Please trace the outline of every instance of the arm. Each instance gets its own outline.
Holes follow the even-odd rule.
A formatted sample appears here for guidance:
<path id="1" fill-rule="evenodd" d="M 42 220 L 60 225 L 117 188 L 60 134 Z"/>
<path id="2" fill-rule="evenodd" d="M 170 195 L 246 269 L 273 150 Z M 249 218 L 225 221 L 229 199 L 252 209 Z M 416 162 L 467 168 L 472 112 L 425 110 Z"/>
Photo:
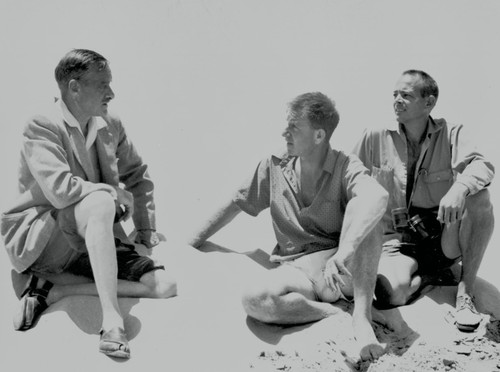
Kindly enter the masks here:
<path id="1" fill-rule="evenodd" d="M 127 211 L 132 217 L 137 233 L 134 242 L 142 244 L 149 248 L 157 245 L 160 240 L 156 231 L 155 207 L 153 193 L 154 189 L 154 185 L 147 171 L 147 166 L 143 161 L 133 144 L 128 137 L 119 119 L 115 118 L 109 118 L 110 125 L 118 134 L 118 143 L 116 153 L 118 160 L 118 169 L 120 182 L 124 184 L 126 192 L 131 193 L 133 205 L 131 209 Z"/>
<path id="2" fill-rule="evenodd" d="M 190 240 L 189 245 L 198 248 L 209 238 L 232 221 L 241 211 L 237 204 L 232 200 L 222 206 L 199 230 Z"/>
<path id="3" fill-rule="evenodd" d="M 342 252 L 353 252 L 382 218 L 386 210 L 388 199 L 388 192 L 374 180 L 370 178 L 355 187 L 353 199 L 349 200 L 347 205 L 339 243 L 339 253 L 346 255 Z"/>
<path id="4" fill-rule="evenodd" d="M 222 206 L 190 240 L 188 243 L 194 247 L 198 248 L 209 238 L 229 223 L 242 211 L 252 216 L 256 216 L 263 210 L 269 207 L 270 193 L 269 159 L 260 162 L 252 177 L 249 177 L 240 187 L 233 198 Z"/>
<path id="5" fill-rule="evenodd" d="M 63 145 L 61 129 L 46 118 L 42 117 L 36 117 L 28 122 L 23 133 L 23 146 L 22 155 L 28 167 L 31 174 L 34 178 L 48 202 L 57 209 L 61 209 L 78 202 L 92 192 L 102 190 L 110 193 L 114 199 L 118 199 L 116 191 L 112 186 L 101 183 L 92 183 L 74 174 L 67 160 L 67 151 L 73 151 Z"/>
<path id="6" fill-rule="evenodd" d="M 383 216 L 386 210 L 388 201 L 388 195 L 387 191 L 368 175 L 364 167 L 357 165 L 359 173 L 354 177 L 346 176 L 347 188 L 348 192 L 351 196 L 347 204 L 337 253 L 328 261 L 325 270 L 325 279 L 331 287 L 335 287 L 336 282 L 343 283 L 341 276 L 338 274 L 351 275 L 347 267 L 351 261 L 355 252 L 361 243 L 375 227 Z"/>
<path id="7" fill-rule="evenodd" d="M 494 176 L 494 167 L 476 148 L 471 140 L 473 134 L 465 133 L 464 127 L 460 125 L 458 126 L 452 126 L 450 132 L 450 137 L 452 156 L 452 169 L 456 175 L 456 179 L 453 185 L 443 197 L 440 202 L 438 213 L 438 220 L 447 225 L 453 224 L 462 219 L 464 211 L 466 196 L 475 194 L 490 184 Z"/>

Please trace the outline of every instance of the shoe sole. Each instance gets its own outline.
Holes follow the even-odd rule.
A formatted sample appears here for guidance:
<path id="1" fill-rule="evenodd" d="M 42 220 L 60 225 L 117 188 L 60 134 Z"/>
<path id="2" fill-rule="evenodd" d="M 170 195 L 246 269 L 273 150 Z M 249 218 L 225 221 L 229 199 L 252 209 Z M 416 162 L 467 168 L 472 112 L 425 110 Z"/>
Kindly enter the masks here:
<path id="1" fill-rule="evenodd" d="M 112 357 L 124 359 L 130 359 L 130 353 L 125 352 L 120 350 L 114 351 L 112 351 L 98 350 L 102 353 L 107 356 Z"/>
<path id="2" fill-rule="evenodd" d="M 479 326 L 479 324 L 475 325 L 466 325 L 457 323 L 455 324 L 458 330 L 462 332 L 469 332 L 467 333 L 474 332 Z"/>
<path id="3" fill-rule="evenodd" d="M 21 302 L 20 306 L 21 310 L 19 313 L 14 316 L 13 321 L 13 325 L 15 330 L 18 331 L 23 331 L 27 330 L 31 328 L 31 324 L 26 324 L 26 315 L 27 299 L 27 295 L 20 300 Z"/>

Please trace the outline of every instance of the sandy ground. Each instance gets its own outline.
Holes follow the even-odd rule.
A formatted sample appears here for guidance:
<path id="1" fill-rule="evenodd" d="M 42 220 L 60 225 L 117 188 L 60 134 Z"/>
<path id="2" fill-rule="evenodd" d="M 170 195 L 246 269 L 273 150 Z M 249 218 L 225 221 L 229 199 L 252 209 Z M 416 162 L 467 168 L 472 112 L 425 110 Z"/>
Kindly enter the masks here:
<path id="1" fill-rule="evenodd" d="M 273 237 L 267 228 L 268 216 L 255 221 L 241 215 L 227 233 L 221 232 L 212 239 L 223 244 L 206 243 L 201 252 L 175 241 L 164 242 L 154 249 L 152 256 L 162 261 L 179 281 L 179 296 L 167 300 L 121 299 L 120 304 L 124 314 L 133 357 L 125 362 L 108 358 L 97 351 L 101 314 L 97 298 L 80 296 L 67 298 L 51 306 L 42 317 L 35 328 L 26 332 L 13 331 L 11 320 L 17 304 L 6 256 L 1 261 L 3 303 L 0 321 L 1 353 L 0 366 L 15 366 L 20 372 L 42 368 L 57 372 L 70 368 L 75 371 L 102 370 L 136 371 L 140 368 L 159 368 L 170 371 L 356 371 L 491 371 L 500 370 L 500 347 L 499 322 L 486 314 L 479 331 L 466 335 L 455 330 L 450 313 L 455 287 L 438 288 L 412 306 L 400 309 L 408 327 L 395 334 L 379 324 L 374 325 L 380 341 L 387 345 L 387 354 L 374 363 L 356 364 L 349 308 L 339 315 L 315 323 L 294 327 L 283 327 L 263 324 L 246 317 L 240 302 L 240 294 L 246 284 L 265 270 L 272 268 L 267 261 Z M 481 305 L 500 311 L 500 294 L 495 287 L 480 279 L 479 286 L 493 303 Z M 138 248 L 145 254 L 152 254 L 143 247 Z"/>
<path id="2" fill-rule="evenodd" d="M 299 93 L 320 90 L 337 101 L 342 119 L 332 144 L 349 152 L 364 127 L 392 122 L 392 90 L 399 73 L 409 68 L 421 68 L 434 75 L 442 92 L 433 115 L 473 127 L 498 168 L 500 149 L 491 131 L 498 121 L 499 73 L 500 53 L 493 46 L 498 44 L 500 7 L 498 1 L 467 2 L 457 0 L 418 2 L 396 0 L 378 1 L 243 1 L 231 0 L 155 1 L 95 0 L 79 1 L 59 0 L 0 0 L 0 43 L 4 57 L 0 59 L 0 134 L 0 167 L 3 179 L 0 195 L 0 208 L 3 212 L 12 199 L 15 182 L 20 128 L 26 118 L 44 108 L 58 91 L 53 79 L 54 65 L 67 50 L 80 47 L 97 50 L 111 61 L 116 98 L 110 106 L 121 116 L 132 138 L 149 165 L 157 187 L 158 228 L 169 239 L 153 250 L 154 257 L 162 261 L 178 280 L 179 296 L 165 300 L 121 299 L 133 357 L 127 362 L 110 359 L 97 352 L 101 315 L 97 297 L 69 297 L 50 307 L 35 328 L 26 332 L 14 332 L 11 321 L 17 305 L 8 258 L 0 248 L 0 371 L 134 371 L 149 369 L 180 372 L 350 371 L 354 369 L 377 371 L 499 371 L 498 322 L 485 315 L 482 327 L 474 334 L 459 334 L 450 322 L 454 287 L 438 289 L 411 306 L 400 310 L 409 327 L 397 335 L 378 325 L 375 329 L 381 342 L 387 343 L 388 353 L 374 364 L 352 364 L 352 335 L 349 312 L 311 324 L 287 328 L 265 325 L 247 318 L 240 303 L 242 287 L 269 268 L 267 257 L 275 242 L 268 213 L 256 219 L 241 215 L 200 252 L 185 245 L 186 236 L 254 169 L 257 161 L 282 144 L 281 133 L 285 125 L 285 103 Z M 478 288 L 482 308 L 494 309 L 500 319 L 499 231 L 495 232 L 481 268 Z M 500 208 L 500 188 L 497 181 L 491 187 L 497 218 Z"/>

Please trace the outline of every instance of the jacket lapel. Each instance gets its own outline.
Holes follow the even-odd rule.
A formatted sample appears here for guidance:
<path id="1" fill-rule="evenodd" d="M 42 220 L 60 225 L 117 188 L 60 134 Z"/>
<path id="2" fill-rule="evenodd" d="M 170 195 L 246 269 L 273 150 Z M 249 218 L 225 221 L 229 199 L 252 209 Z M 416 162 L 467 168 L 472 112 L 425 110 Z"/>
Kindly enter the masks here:
<path id="1" fill-rule="evenodd" d="M 96 143 L 96 149 L 101 171 L 102 181 L 104 183 L 117 186 L 119 184 L 118 167 L 118 160 L 116 156 L 116 147 L 114 141 L 113 134 L 109 129 L 107 125 L 101 125 L 99 130 L 97 132 Z M 101 117 L 97 119 L 104 121 Z"/>
<path id="2" fill-rule="evenodd" d="M 93 169 L 85 143 L 82 135 L 78 128 L 72 127 L 66 124 L 66 128 L 69 135 L 70 144 L 74 154 L 77 160 L 81 166 L 88 180 L 92 180 L 94 177 L 94 173 Z"/>

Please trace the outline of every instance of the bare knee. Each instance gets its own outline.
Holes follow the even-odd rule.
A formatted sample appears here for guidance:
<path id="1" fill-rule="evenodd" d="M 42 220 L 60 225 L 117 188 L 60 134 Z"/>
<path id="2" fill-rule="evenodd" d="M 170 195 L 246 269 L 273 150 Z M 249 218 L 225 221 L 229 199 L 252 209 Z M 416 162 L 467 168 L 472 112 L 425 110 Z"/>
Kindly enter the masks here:
<path id="1" fill-rule="evenodd" d="M 268 323 L 275 323 L 279 321 L 279 312 L 280 296 L 271 292 L 267 289 L 254 287 L 246 290 L 242 297 L 242 304 L 246 313 L 253 318 Z"/>
<path id="2" fill-rule="evenodd" d="M 467 214 L 474 218 L 479 218 L 483 220 L 486 218 L 492 219 L 493 215 L 493 206 L 490 199 L 490 195 L 489 190 L 484 189 L 474 195 L 467 197 L 466 201 L 465 210 Z"/>
<path id="3" fill-rule="evenodd" d="M 172 297 L 177 295 L 177 283 L 175 279 L 169 274 L 164 270 L 158 269 L 145 274 L 141 278 L 142 283 L 147 286 L 149 292 L 147 297 L 154 298 L 167 298 Z"/>
<path id="4" fill-rule="evenodd" d="M 102 191 L 95 191 L 86 196 L 75 208 L 75 214 L 78 222 L 88 223 L 91 220 L 102 222 L 112 222 L 115 214 L 115 202 L 112 196 L 108 192 Z"/>
<path id="5" fill-rule="evenodd" d="M 380 309 L 396 307 L 402 306 L 406 304 L 410 295 L 410 285 L 400 285 L 396 286 L 392 284 L 386 276 L 379 274 L 377 278 L 375 290 L 376 301 L 374 303 L 376 307 Z"/>

